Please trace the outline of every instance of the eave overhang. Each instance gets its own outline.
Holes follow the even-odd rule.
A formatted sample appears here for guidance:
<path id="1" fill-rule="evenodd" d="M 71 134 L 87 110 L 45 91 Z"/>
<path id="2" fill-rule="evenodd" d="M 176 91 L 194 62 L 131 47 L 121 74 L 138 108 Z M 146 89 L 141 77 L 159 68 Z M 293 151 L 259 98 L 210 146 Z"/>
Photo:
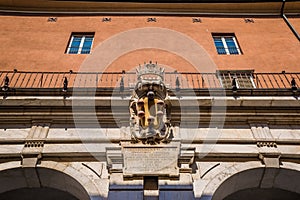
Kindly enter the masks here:
<path id="1" fill-rule="evenodd" d="M 78 0 L 32 0 L 22 1 L 2 0 L 0 3 L 0 11 L 5 14 L 18 14 L 45 15 L 49 14 L 66 15 L 99 15 L 103 14 L 108 15 L 108 14 L 115 15 L 135 15 L 139 14 L 144 15 L 280 15 L 283 1 L 224 1 L 186 0 L 176 0 L 152 1 L 148 0 L 140 1 L 132 1 L 120 2 L 112 0 L 108 1 L 99 1 L 91 0 L 87 1 L 83 0 L 78 1 Z M 286 1 L 284 9 L 285 14 L 292 15 L 300 15 L 300 1 Z"/>

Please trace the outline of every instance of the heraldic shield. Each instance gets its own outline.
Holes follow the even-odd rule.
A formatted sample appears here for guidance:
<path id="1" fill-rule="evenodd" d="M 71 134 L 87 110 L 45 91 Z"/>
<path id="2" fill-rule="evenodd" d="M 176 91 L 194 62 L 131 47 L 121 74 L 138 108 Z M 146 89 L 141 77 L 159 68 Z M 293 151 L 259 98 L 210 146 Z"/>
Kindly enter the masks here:
<path id="1" fill-rule="evenodd" d="M 170 139 L 170 135 L 172 135 L 172 129 L 170 121 L 170 104 L 168 100 L 168 97 L 166 85 L 164 83 L 164 68 L 158 67 L 157 63 L 155 64 L 150 61 L 142 67 L 141 66 L 136 70 L 137 74 L 137 81 L 130 103 L 130 124 L 131 136 L 133 141 L 153 144 L 161 142 L 168 142 Z"/>

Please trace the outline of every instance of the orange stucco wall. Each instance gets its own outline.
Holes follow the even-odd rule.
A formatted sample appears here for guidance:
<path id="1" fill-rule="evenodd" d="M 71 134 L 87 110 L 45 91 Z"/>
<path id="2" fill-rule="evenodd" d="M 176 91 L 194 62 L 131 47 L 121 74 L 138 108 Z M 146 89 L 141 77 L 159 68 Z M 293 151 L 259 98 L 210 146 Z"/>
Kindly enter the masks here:
<path id="1" fill-rule="evenodd" d="M 192 17 L 178 17 L 156 16 L 157 22 L 147 22 L 148 16 L 73 16 L 58 17 L 57 22 L 47 22 L 48 16 L 0 16 L 0 56 L 0 70 L 11 70 L 16 69 L 24 71 L 68 71 L 71 69 L 74 71 L 80 71 L 82 63 L 91 56 L 92 56 L 96 48 L 104 41 L 117 34 L 137 28 L 150 27 L 158 27 L 170 29 L 183 34 L 191 38 L 203 48 L 219 69 L 253 69 L 257 72 L 280 72 L 284 70 L 288 72 L 298 72 L 300 60 L 300 43 L 293 34 L 285 23 L 281 18 L 253 18 L 255 23 L 245 23 L 243 18 L 233 18 L 201 17 L 202 23 L 192 23 Z M 119 57 L 106 67 L 106 71 L 117 71 L 126 70 L 150 60 L 169 66 L 180 71 L 195 71 L 197 67 L 192 65 L 188 60 L 174 53 L 161 49 L 153 49 L 145 48 L 125 53 Z M 72 32 L 95 32 L 92 55 L 72 55 L 65 54 L 65 52 L 69 39 Z M 212 37 L 212 32 L 225 33 L 235 33 L 240 46 L 244 55 L 218 55 L 215 48 Z M 300 31 L 300 18 L 290 19 L 297 31 Z M 111 22 L 102 22 L 102 17 L 111 17 Z M 177 41 L 173 41 L 175 46 Z M 93 69 L 98 70 L 97 66 Z M 116 46 L 116 50 L 120 47 Z"/>

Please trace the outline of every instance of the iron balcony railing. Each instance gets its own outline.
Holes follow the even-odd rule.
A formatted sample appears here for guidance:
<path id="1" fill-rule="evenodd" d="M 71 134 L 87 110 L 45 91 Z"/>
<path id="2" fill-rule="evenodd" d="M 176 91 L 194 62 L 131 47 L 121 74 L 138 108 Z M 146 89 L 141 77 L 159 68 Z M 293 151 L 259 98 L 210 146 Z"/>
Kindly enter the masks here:
<path id="1" fill-rule="evenodd" d="M 13 71 L 0 71 L 0 79 L 1 87 L 7 86 L 10 88 L 62 88 L 66 77 L 67 81 L 67 87 L 72 88 L 76 87 L 83 88 L 93 87 L 100 88 L 115 88 L 120 87 L 120 83 L 126 88 L 133 88 L 135 85 L 137 77 L 135 72 L 65 72 L 35 72 Z M 179 87 L 182 89 L 190 89 L 231 88 L 233 80 L 234 78 L 238 88 L 247 88 L 278 89 L 291 88 L 293 85 L 298 88 L 300 81 L 300 73 L 250 73 L 212 73 L 166 72 L 164 76 L 164 81 L 168 88 L 175 89 Z"/>

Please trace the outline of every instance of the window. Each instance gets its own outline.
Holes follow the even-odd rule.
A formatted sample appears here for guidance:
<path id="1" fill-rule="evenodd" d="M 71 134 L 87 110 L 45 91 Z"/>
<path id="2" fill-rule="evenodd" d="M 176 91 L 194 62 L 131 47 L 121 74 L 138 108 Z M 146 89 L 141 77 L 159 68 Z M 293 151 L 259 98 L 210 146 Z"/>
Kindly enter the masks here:
<path id="1" fill-rule="evenodd" d="M 242 54 L 241 50 L 239 47 L 238 43 L 234 34 L 212 34 L 214 41 L 214 43 L 216 47 L 218 54 L 226 54 L 228 55 L 235 54 L 233 55 Z"/>
<path id="2" fill-rule="evenodd" d="M 72 33 L 68 47 L 66 53 L 69 54 L 88 54 L 90 53 L 94 37 L 94 33 L 87 34 L 77 33 Z"/>
<path id="3" fill-rule="evenodd" d="M 234 70 L 230 71 L 224 70 L 219 70 L 221 71 L 217 71 L 217 75 L 223 88 L 232 88 L 232 81 L 235 77 L 237 89 L 238 88 L 256 88 L 253 77 L 253 70 Z"/>

